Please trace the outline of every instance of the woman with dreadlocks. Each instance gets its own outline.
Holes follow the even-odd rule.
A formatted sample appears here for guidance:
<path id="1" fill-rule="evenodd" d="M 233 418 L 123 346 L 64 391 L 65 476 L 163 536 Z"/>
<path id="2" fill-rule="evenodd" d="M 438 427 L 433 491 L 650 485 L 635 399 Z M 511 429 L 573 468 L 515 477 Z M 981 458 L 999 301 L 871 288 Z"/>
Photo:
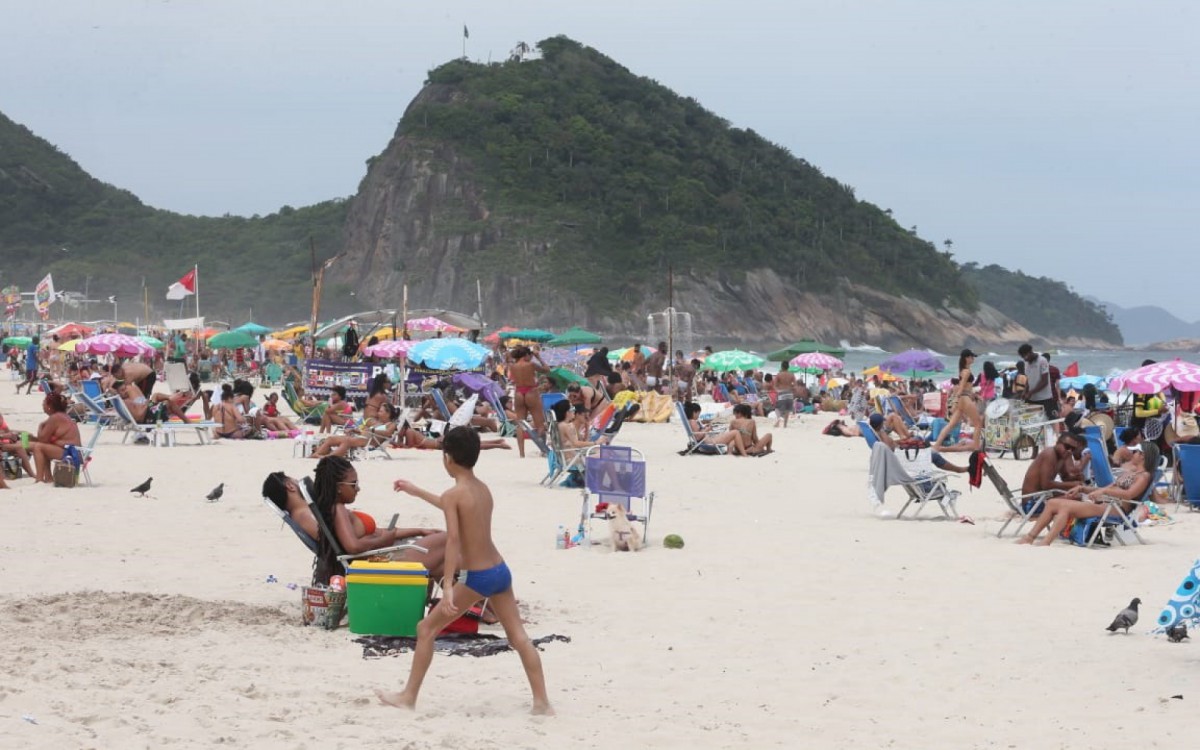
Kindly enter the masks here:
<path id="1" fill-rule="evenodd" d="M 424 553 L 414 550 L 406 550 L 396 556 L 398 560 L 421 563 L 429 570 L 431 579 L 438 580 L 441 576 L 445 552 L 446 534 L 436 529 L 416 528 L 378 529 L 371 522 L 370 529 L 362 516 L 351 512 L 348 506 L 355 502 L 360 488 L 356 470 L 348 460 L 339 456 L 326 456 L 320 460 L 315 471 L 313 497 L 318 512 L 326 527 L 332 529 L 345 554 L 357 554 L 410 541 L 428 550 Z M 327 584 L 330 577 L 343 573 L 337 557 L 338 553 L 325 535 L 321 533 L 318 537 L 318 550 L 314 570 L 313 585 Z"/>

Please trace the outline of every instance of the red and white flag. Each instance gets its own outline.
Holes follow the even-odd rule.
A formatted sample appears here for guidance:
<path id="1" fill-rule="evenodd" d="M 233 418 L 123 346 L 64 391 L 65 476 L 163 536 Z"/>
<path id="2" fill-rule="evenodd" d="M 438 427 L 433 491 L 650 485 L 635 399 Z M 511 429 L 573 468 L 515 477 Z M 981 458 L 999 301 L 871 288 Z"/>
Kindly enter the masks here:
<path id="1" fill-rule="evenodd" d="M 170 286 L 166 295 L 167 300 L 181 300 L 188 296 L 195 294 L 196 284 L 196 269 L 194 268 L 178 281 Z"/>

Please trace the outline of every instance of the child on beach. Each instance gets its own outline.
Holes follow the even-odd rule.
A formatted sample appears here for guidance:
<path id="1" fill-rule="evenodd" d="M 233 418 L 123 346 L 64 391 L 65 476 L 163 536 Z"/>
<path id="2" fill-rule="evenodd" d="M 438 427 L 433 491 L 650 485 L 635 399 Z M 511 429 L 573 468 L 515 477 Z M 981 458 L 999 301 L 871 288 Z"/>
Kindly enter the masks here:
<path id="1" fill-rule="evenodd" d="M 524 630 L 511 584 L 511 574 L 491 537 L 492 496 L 487 486 L 475 476 L 473 470 L 481 450 L 478 434 L 467 426 L 449 429 L 442 441 L 444 467 L 455 485 L 439 496 L 401 479 L 395 481 L 394 488 L 425 500 L 445 513 L 447 534 L 443 580 L 443 599 L 417 626 L 417 639 L 409 679 L 402 692 L 375 691 L 381 702 L 398 707 L 414 708 L 421 685 L 431 663 L 437 634 L 466 610 L 486 597 L 504 629 L 510 645 L 518 652 L 533 693 L 533 714 L 554 714 L 547 696 L 540 656 Z M 461 583 L 454 582 L 460 564 L 466 575 Z"/>

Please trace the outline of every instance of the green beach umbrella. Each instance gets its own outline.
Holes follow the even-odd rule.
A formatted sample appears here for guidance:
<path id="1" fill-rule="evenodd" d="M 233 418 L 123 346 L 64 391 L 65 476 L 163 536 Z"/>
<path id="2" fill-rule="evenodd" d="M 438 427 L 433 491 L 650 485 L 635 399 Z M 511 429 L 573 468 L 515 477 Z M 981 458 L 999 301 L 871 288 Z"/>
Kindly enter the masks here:
<path id="1" fill-rule="evenodd" d="M 500 333 L 499 338 L 503 340 L 514 339 L 537 342 L 541 343 L 546 342 L 554 338 L 554 333 L 539 329 L 519 329 L 521 330 L 509 331 Z"/>
<path id="2" fill-rule="evenodd" d="M 555 347 L 564 346 L 572 346 L 594 344 L 598 344 L 602 342 L 602 338 L 597 334 L 585 330 L 579 327 L 574 327 L 569 330 L 550 339 L 548 344 Z"/>
<path id="3" fill-rule="evenodd" d="M 0 343 L 4 346 L 27 346 L 32 343 L 32 339 L 30 337 L 22 336 L 11 336 L 4 339 Z"/>
<path id="4" fill-rule="evenodd" d="M 551 369 L 548 375 L 551 381 L 557 387 L 565 389 L 568 386 L 573 383 L 585 386 L 590 385 L 590 382 L 582 376 L 566 368 L 560 367 L 556 367 Z"/>
<path id="5" fill-rule="evenodd" d="M 271 329 L 256 323 L 248 322 L 232 330 L 250 334 L 254 336 L 264 335 L 271 332 Z"/>
<path id="6" fill-rule="evenodd" d="M 162 349 L 165 343 L 153 336 L 142 334 L 137 336 L 138 339 L 156 349 Z"/>
<path id="7" fill-rule="evenodd" d="M 258 340 L 252 335 L 248 333 L 234 330 L 220 333 L 213 336 L 208 340 L 208 346 L 215 349 L 225 349 L 252 348 L 258 345 Z"/>
<path id="8" fill-rule="evenodd" d="M 817 352 L 828 354 L 840 358 L 845 357 L 845 350 L 810 339 L 804 339 L 786 347 L 769 353 L 765 357 L 771 361 L 781 362 L 788 361 L 801 354 Z"/>
<path id="9" fill-rule="evenodd" d="M 701 365 L 701 369 L 712 370 L 716 372 L 723 372 L 733 370 L 757 369 L 766 362 L 762 357 L 740 350 L 728 350 L 715 353 L 707 357 Z"/>

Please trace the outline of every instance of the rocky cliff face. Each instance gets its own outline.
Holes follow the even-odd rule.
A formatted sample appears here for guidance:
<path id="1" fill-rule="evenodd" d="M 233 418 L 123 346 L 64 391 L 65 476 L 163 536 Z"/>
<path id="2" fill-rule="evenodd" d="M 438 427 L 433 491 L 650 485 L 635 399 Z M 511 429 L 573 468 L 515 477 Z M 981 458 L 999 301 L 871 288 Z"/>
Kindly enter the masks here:
<path id="1" fill-rule="evenodd" d="M 470 164 L 446 145 L 432 145 L 398 132 L 386 150 L 373 161 L 348 211 L 343 258 L 330 271 L 330 280 L 351 285 L 361 299 L 376 307 L 400 307 L 403 283 L 408 285 L 410 307 L 433 307 L 475 312 L 477 279 L 482 291 L 484 316 L 489 323 L 539 326 L 559 329 L 578 324 L 594 330 L 640 336 L 646 334 L 646 314 L 666 308 L 665 281 L 653 294 L 635 291 L 649 286 L 637 278 L 612 290 L 614 303 L 605 314 L 584 308 L 570 289 L 573 270 L 568 254 L 561 252 L 563 227 L 539 228 L 523 217 L 502 216 L 490 209 Z M 919 301 L 880 293 L 847 280 L 827 293 L 801 292 L 770 269 L 750 269 L 726 278 L 676 275 L 675 308 L 692 314 L 697 336 L 787 342 L 808 337 L 834 342 L 842 339 L 898 350 L 910 346 L 925 346 L 948 352 L 966 345 L 1013 350 L 1023 342 L 1108 349 L 1102 341 L 1082 340 L 1047 342 L 987 305 L 975 313 L 934 307 Z M 430 85 L 417 97 L 448 97 L 452 90 Z"/>

